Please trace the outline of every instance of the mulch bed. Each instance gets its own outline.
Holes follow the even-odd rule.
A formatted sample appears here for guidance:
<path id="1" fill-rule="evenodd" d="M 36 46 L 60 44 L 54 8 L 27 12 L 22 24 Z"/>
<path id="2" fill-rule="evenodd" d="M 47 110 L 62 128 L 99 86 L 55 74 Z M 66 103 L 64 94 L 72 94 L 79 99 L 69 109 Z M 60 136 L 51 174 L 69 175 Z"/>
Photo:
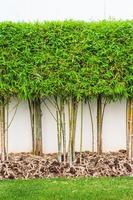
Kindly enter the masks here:
<path id="1" fill-rule="evenodd" d="M 132 176 L 133 174 L 133 162 L 128 160 L 126 153 L 126 151 L 122 150 L 118 151 L 120 152 L 105 153 L 101 155 L 96 154 L 98 153 L 84 152 L 82 154 L 82 161 L 80 164 L 80 157 L 79 153 L 76 153 L 76 158 L 74 164 L 70 167 L 68 163 L 64 164 L 63 162 L 61 163 L 56 159 L 56 155 L 54 154 L 49 154 L 41 157 L 37 156 L 32 156 L 34 155 L 24 153 L 16 154 L 9 154 L 9 158 L 8 161 L 2 162 L 0 160 L 0 179 L 28 179 L 41 178 L 64 177 L 90 177 L 113 176 Z"/>

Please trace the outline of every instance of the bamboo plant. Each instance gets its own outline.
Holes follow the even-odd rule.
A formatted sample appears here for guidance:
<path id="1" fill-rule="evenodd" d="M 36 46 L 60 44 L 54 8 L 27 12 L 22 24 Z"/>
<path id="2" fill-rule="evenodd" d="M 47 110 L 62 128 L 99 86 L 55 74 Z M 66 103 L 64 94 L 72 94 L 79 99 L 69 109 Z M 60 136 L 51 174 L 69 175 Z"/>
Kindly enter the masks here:
<path id="1" fill-rule="evenodd" d="M 32 138 L 32 145 L 33 151 L 32 149 L 33 154 L 38 155 L 42 155 L 43 150 L 42 149 L 42 123 L 41 119 L 42 121 L 41 115 L 42 117 L 41 108 L 41 102 L 39 98 L 34 100 L 30 100 L 28 101 L 29 105 L 30 115 L 31 122 Z"/>
<path id="2" fill-rule="evenodd" d="M 55 97 L 59 100 L 55 100 L 57 124 L 59 149 L 64 156 L 64 161 L 67 157 L 66 142 L 66 119 L 65 104 L 67 104 L 69 119 L 69 136 L 68 159 L 71 165 L 75 158 L 75 142 L 77 117 L 78 103 L 83 99 L 97 99 L 97 151 L 102 154 L 102 132 L 103 118 L 106 102 L 102 102 L 109 98 L 109 102 L 123 98 L 132 99 L 133 90 L 132 86 L 133 84 L 132 49 L 133 39 L 132 34 L 133 24 L 133 20 L 123 21 L 80 22 L 80 21 L 71 21 L 57 22 L 31 23 L 0 22 L 0 96 L 5 99 L 10 95 L 10 97 L 16 97 L 21 100 L 28 100 L 29 104 L 31 120 L 33 140 L 33 152 L 37 154 L 42 154 L 41 107 L 41 102 L 43 98 Z M 3 130 L 5 126 L 3 120 L 5 112 L 1 105 L 1 118 Z M 92 124 L 93 143 L 92 141 L 92 150 L 94 150 L 94 128 Z"/>

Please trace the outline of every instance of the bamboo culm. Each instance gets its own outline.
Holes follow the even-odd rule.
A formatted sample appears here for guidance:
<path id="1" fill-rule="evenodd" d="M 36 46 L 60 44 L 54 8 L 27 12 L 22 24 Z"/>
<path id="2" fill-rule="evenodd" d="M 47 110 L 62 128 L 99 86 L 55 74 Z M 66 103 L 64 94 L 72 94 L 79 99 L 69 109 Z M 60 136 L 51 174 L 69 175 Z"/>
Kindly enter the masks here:
<path id="1" fill-rule="evenodd" d="M 91 123 L 92 137 L 92 152 L 94 152 L 94 140 L 95 142 L 94 133 L 94 125 L 92 112 L 90 102 L 88 100 L 88 104 L 90 115 Z"/>
<path id="2" fill-rule="evenodd" d="M 80 121 L 81 119 L 80 126 L 80 162 L 82 162 L 82 152 L 83 138 L 83 101 L 81 101 L 81 117 Z"/>
<path id="3" fill-rule="evenodd" d="M 38 155 L 42 155 L 42 127 L 41 114 L 42 116 L 41 109 L 41 100 L 38 98 L 34 100 L 30 100 L 27 102 L 29 102 L 30 118 L 31 122 L 32 138 L 32 142 L 33 154 Z"/>
<path id="4" fill-rule="evenodd" d="M 102 152 L 102 99 L 100 95 L 99 95 L 97 99 L 97 150 L 98 154 L 101 154 Z"/>
<path id="5" fill-rule="evenodd" d="M 6 159 L 6 154 L 5 139 L 5 100 L 2 96 L 0 99 L 0 132 L 1 146 L 1 161 L 5 161 Z"/>
<path id="6" fill-rule="evenodd" d="M 127 102 L 128 107 L 128 111 L 127 116 L 128 117 L 127 122 L 128 123 L 127 126 L 127 138 L 128 136 L 127 140 L 128 144 L 127 148 L 128 147 L 127 151 L 129 159 L 132 160 L 133 158 L 133 101 L 132 99 L 128 99 L 128 104 Z"/>

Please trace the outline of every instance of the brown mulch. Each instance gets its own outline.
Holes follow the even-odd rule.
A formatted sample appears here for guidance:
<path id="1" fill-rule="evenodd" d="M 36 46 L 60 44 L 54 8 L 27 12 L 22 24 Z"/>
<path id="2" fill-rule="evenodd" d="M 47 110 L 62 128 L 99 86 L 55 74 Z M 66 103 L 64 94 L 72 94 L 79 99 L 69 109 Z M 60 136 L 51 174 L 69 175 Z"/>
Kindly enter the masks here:
<path id="1" fill-rule="evenodd" d="M 79 153 L 76 153 L 76 159 L 73 165 L 73 166 L 70 167 L 68 163 L 64 164 L 63 162 L 61 163 L 57 161 L 56 156 L 55 154 L 49 154 L 42 157 L 36 156 L 32 156 L 34 155 L 24 153 L 18 154 L 9 154 L 9 158 L 8 161 L 2 162 L 0 160 L 0 179 L 29 179 L 38 178 L 61 177 L 89 177 L 112 176 L 132 176 L 133 174 L 133 162 L 128 160 L 126 153 L 126 151 L 122 150 L 118 151 L 120 152 L 105 153 L 101 155 L 99 155 L 96 153 L 86 152 L 82 153 L 82 161 L 80 164 L 80 157 Z"/>

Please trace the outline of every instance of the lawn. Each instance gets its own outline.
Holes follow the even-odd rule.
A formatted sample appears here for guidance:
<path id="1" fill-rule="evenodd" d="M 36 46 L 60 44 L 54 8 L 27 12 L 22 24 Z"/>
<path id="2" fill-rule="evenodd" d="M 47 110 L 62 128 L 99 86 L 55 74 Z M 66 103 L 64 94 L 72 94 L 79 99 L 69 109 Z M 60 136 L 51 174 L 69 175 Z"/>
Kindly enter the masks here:
<path id="1" fill-rule="evenodd" d="M 133 200 L 133 178 L 129 177 L 128 178 L 124 177 L 125 178 L 91 178 L 69 179 L 59 179 L 27 180 L 10 180 L 0 181 L 0 200 Z"/>

